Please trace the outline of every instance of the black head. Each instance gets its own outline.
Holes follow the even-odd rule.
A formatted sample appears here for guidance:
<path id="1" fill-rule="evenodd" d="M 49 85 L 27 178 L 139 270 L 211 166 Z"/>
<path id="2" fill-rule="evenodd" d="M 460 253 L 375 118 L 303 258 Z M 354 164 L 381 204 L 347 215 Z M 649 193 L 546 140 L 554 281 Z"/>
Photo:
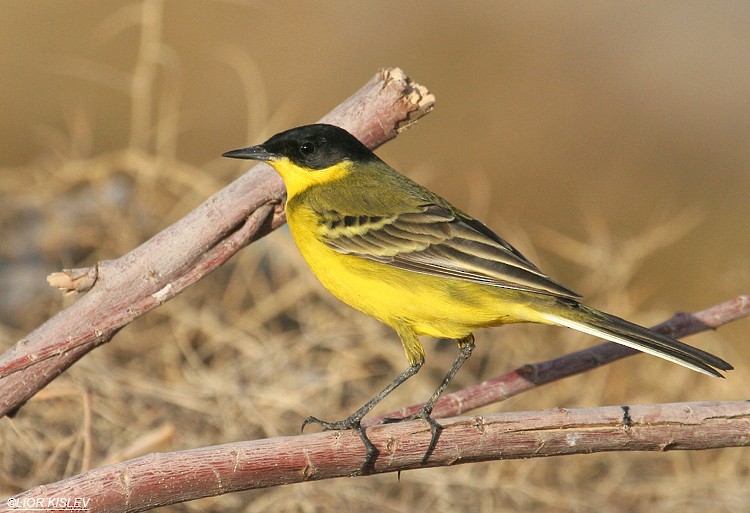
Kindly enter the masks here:
<path id="1" fill-rule="evenodd" d="M 355 137 L 345 130 L 337 126 L 326 124 L 313 124 L 298 127 L 276 134 L 263 144 L 249 148 L 227 152 L 223 156 L 235 158 L 242 158 L 260 160 L 271 160 L 275 157 L 286 157 L 295 164 L 309 169 L 324 169 L 344 161 L 361 162 L 378 158 L 370 150 Z"/>

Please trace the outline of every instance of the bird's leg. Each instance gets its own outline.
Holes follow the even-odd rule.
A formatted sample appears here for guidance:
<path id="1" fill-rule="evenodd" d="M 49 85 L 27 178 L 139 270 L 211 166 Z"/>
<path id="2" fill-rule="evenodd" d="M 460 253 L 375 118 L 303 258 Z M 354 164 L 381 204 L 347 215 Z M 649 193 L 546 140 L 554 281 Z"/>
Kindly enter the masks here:
<path id="1" fill-rule="evenodd" d="M 436 445 L 443 427 L 436 421 L 430 415 L 436 402 L 442 394 L 459 369 L 470 356 L 475 346 L 473 334 L 469 334 L 467 337 L 457 340 L 459 348 L 459 353 L 449 371 L 441 383 L 432 395 L 422 406 L 418 411 L 411 415 L 401 418 L 385 418 L 382 423 L 401 422 L 399 421 L 422 419 L 430 426 L 431 434 L 431 440 L 427 450 L 422 459 L 422 464 L 426 463 L 434 449 Z"/>
<path id="2" fill-rule="evenodd" d="M 352 429 L 358 434 L 366 449 L 366 457 L 360 472 L 364 475 L 370 468 L 378 454 L 377 450 L 367 436 L 365 430 L 361 425 L 362 418 L 366 415 L 382 400 L 401 384 L 417 373 L 424 363 L 424 358 L 422 357 L 404 371 L 374 397 L 351 415 L 345 419 L 339 421 L 331 422 L 324 421 L 312 416 L 306 418 L 302 425 L 302 431 L 308 424 L 313 423 L 321 425 L 324 430 L 335 430 Z"/>

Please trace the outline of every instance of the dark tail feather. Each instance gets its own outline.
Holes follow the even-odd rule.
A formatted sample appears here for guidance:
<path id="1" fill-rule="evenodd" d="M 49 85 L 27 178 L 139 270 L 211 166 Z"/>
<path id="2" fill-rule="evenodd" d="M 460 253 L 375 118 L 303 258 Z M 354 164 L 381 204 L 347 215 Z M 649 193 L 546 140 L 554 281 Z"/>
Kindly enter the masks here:
<path id="1" fill-rule="evenodd" d="M 542 313 L 542 315 L 552 323 L 585 332 L 665 359 L 702 373 L 717 377 L 724 377 L 718 370 L 728 371 L 733 369 L 731 364 L 714 355 L 678 341 L 617 317 L 588 307 L 580 304 L 560 304 L 561 308 L 554 313 Z"/>

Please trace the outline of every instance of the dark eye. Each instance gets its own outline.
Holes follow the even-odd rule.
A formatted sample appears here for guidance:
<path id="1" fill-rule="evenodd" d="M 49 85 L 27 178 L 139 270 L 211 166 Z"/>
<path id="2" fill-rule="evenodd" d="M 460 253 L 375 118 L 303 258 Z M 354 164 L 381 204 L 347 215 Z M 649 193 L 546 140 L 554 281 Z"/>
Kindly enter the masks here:
<path id="1" fill-rule="evenodd" d="M 315 150 L 315 146 L 310 142 L 304 142 L 300 147 L 301 154 L 308 155 L 312 154 Z"/>

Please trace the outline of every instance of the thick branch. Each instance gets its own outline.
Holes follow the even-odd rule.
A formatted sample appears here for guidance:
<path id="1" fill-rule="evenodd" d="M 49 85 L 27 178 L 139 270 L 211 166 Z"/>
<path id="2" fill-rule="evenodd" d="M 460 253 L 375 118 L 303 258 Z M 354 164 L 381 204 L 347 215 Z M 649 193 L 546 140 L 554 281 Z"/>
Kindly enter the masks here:
<path id="1" fill-rule="evenodd" d="M 76 290 L 91 289 L 74 304 L 63 310 L 20 341 L 0 358 L 0 416 L 14 412 L 39 390 L 93 348 L 110 340 L 118 330 L 143 314 L 165 302 L 222 264 L 241 248 L 285 223 L 283 207 L 284 187 L 279 177 L 267 165 L 257 166 L 214 195 L 188 215 L 129 253 L 116 260 L 100 262 L 95 268 L 71 272 L 70 287 Z M 422 87 L 412 82 L 398 68 L 381 71 L 359 91 L 324 117 L 322 121 L 340 125 L 353 133 L 371 148 L 378 146 L 431 110 L 435 98 Z"/>
<path id="2" fill-rule="evenodd" d="M 616 343 L 607 342 L 587 349 L 575 352 L 553 359 L 526 365 L 510 372 L 475 385 L 444 396 L 436 403 L 432 414 L 434 418 L 452 417 L 492 403 L 497 403 L 533 388 L 584 372 L 629 356 L 642 353 L 638 351 Z M 670 319 L 651 328 L 655 331 L 675 338 L 679 338 L 720 327 L 733 321 L 750 316 L 750 295 L 743 295 L 707 309 L 694 313 L 678 313 Z M 401 418 L 416 412 L 421 406 L 421 402 L 380 416 L 367 419 L 362 425 L 374 425 L 386 418 Z"/>
<path id="3" fill-rule="evenodd" d="M 490 460 L 527 458 L 611 451 L 648 451 L 693 450 L 750 445 L 750 402 L 724 402 L 600 407 L 591 409 L 556 409 L 447 419 L 441 422 L 444 430 L 426 466 L 443 466 Z M 353 475 L 360 469 L 364 456 L 364 449 L 358 436 L 352 431 L 319 433 L 230 444 L 170 453 L 154 454 L 97 469 L 51 484 L 29 490 L 13 498 L 17 505 L 25 498 L 62 497 L 90 498 L 89 511 L 138 512 L 164 505 L 242 490 Z M 368 428 L 368 435 L 380 451 L 372 473 L 401 471 L 421 467 L 420 461 L 430 442 L 430 429 L 423 421 L 413 421 Z M 9 503 L 5 499 L 0 504 L 0 511 L 6 511 Z"/>

